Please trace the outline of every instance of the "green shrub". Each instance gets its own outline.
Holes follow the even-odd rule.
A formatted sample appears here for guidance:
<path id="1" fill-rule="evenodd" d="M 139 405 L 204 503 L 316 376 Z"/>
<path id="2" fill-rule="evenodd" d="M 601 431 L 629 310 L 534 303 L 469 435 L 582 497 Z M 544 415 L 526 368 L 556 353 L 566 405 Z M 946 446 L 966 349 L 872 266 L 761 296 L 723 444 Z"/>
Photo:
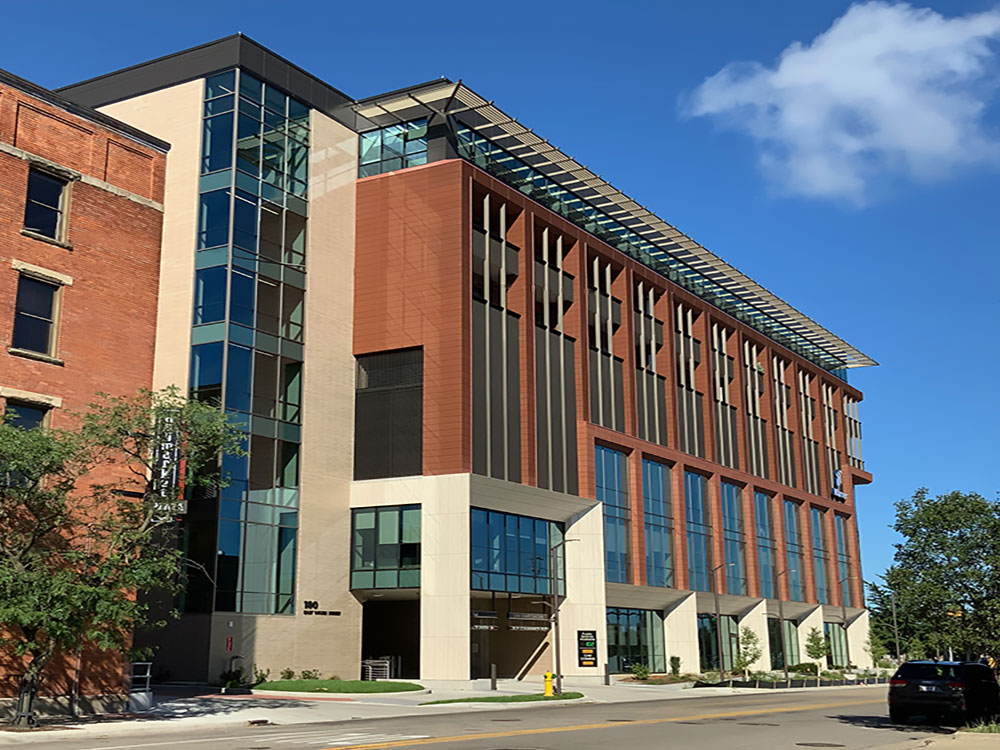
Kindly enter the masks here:
<path id="1" fill-rule="evenodd" d="M 649 666 L 639 663 L 631 665 L 630 670 L 634 678 L 640 680 L 649 680 L 650 672 Z"/>
<path id="2" fill-rule="evenodd" d="M 220 674 L 219 679 L 220 684 L 224 687 L 229 688 L 243 687 L 247 684 L 247 680 L 244 671 L 243 667 L 235 667 L 237 668 L 224 671 Z"/>
<path id="3" fill-rule="evenodd" d="M 279 675 L 281 680 L 285 681 L 294 680 L 295 678 L 295 671 L 289 667 L 285 667 L 280 671 Z"/>
<path id="4" fill-rule="evenodd" d="M 810 662 L 806 662 L 789 666 L 789 671 L 802 675 L 807 675 L 816 676 L 818 673 L 818 667 L 816 663 Z"/>
<path id="5" fill-rule="evenodd" d="M 670 672 L 671 676 L 676 677 L 680 676 L 681 664 L 681 658 L 678 656 L 671 656 L 669 661 L 670 663 Z"/>
<path id="6" fill-rule="evenodd" d="M 302 670 L 299 675 L 299 679 L 304 680 L 317 680 L 321 679 L 320 672 L 319 670 L 311 669 L 306 670 Z"/>
<path id="7" fill-rule="evenodd" d="M 261 669 L 255 664 L 253 667 L 253 672 L 254 676 L 252 684 L 257 685 L 268 680 L 270 676 L 270 669 Z"/>

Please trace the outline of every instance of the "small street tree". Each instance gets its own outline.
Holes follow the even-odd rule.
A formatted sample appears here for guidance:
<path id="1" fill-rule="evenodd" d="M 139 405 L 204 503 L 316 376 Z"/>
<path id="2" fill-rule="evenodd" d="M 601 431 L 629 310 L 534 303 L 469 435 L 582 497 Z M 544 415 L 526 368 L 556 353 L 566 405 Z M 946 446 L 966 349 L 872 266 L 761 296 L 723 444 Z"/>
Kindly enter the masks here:
<path id="1" fill-rule="evenodd" d="M 58 650 L 74 651 L 85 642 L 107 651 L 131 652 L 131 634 L 138 628 L 162 626 L 163 622 L 149 622 L 147 603 L 136 594 L 156 589 L 178 590 L 182 560 L 172 529 L 183 489 L 213 489 L 219 485 L 218 459 L 222 452 L 241 453 L 240 435 L 215 406 L 182 398 L 176 388 L 143 393 L 135 397 L 110 397 L 101 393 L 86 413 L 72 415 L 73 429 L 34 428 L 28 431 L 0 419 L 0 646 L 25 666 L 18 703 L 18 723 L 29 724 L 41 674 Z"/>
<path id="2" fill-rule="evenodd" d="M 736 670 L 743 673 L 744 679 L 748 679 L 751 666 L 760 659 L 763 654 L 763 650 L 758 634 L 748 627 L 744 626 L 740 629 L 739 646 L 734 666 Z"/>
<path id="3" fill-rule="evenodd" d="M 809 658 L 818 661 L 824 659 L 830 652 L 830 645 L 823 633 L 818 628 L 812 627 L 807 635 L 805 647 L 806 653 Z"/>

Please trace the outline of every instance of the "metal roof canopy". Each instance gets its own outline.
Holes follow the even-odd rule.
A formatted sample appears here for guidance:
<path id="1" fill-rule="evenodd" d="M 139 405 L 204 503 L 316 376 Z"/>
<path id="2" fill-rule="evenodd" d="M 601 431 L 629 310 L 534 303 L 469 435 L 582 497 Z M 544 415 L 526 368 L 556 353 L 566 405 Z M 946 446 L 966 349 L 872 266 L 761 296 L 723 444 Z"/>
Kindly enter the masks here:
<path id="1" fill-rule="evenodd" d="M 804 345 L 814 347 L 846 368 L 872 366 L 878 363 L 793 307 L 740 271 L 561 151 L 459 81 L 441 80 L 359 101 L 354 106 L 355 112 L 378 128 L 430 114 L 457 118 L 460 122 L 574 194 L 656 247 L 659 253 L 717 284 L 729 294 L 785 327 L 801 339 Z"/>

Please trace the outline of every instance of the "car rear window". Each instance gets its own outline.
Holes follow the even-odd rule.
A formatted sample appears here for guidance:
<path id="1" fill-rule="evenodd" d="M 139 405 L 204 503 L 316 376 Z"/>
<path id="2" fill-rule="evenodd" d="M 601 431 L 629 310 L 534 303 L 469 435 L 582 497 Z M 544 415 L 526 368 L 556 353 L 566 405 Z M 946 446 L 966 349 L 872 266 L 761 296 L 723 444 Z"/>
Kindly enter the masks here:
<path id="1" fill-rule="evenodd" d="M 910 663 L 908 664 L 903 664 L 898 670 L 895 676 L 902 679 L 919 680 L 934 680 L 955 679 L 955 665 L 943 664 L 924 664 Z"/>
<path id="2" fill-rule="evenodd" d="M 984 665 L 965 665 L 961 668 L 961 672 L 965 678 L 974 681 L 995 682 L 996 680 L 991 669 Z"/>

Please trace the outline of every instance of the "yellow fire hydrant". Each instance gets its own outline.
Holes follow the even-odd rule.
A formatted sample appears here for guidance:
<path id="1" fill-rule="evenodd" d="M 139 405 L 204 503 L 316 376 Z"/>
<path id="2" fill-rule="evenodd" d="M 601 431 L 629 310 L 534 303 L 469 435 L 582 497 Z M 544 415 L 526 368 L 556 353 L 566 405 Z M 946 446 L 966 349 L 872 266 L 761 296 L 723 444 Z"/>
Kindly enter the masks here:
<path id="1" fill-rule="evenodd" d="M 553 688 L 553 680 L 554 674 L 550 671 L 546 671 L 544 675 L 544 697 L 551 697 L 554 695 Z"/>

